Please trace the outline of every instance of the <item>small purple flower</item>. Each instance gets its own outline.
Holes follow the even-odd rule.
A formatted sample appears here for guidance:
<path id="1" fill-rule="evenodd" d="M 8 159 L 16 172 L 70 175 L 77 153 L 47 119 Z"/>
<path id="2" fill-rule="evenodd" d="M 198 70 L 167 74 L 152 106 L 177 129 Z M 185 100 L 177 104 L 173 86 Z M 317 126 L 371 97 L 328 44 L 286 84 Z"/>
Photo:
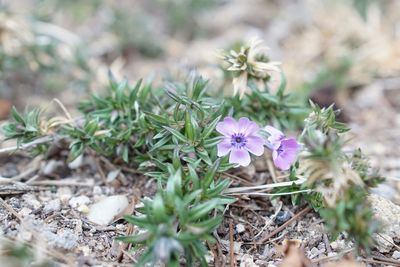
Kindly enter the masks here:
<path id="1" fill-rule="evenodd" d="M 224 135 L 224 139 L 217 145 L 218 151 L 218 156 L 221 157 L 230 153 L 229 162 L 243 166 L 247 166 L 250 164 L 251 160 L 249 152 L 257 156 L 261 156 L 264 151 L 264 141 L 258 134 L 259 128 L 257 124 L 244 117 L 240 118 L 238 122 L 231 117 L 225 117 L 223 121 L 217 124 L 216 129 L 218 132 Z"/>
<path id="2" fill-rule="evenodd" d="M 282 132 L 275 128 L 271 126 L 267 126 L 264 128 L 270 135 L 265 145 L 272 150 L 272 155 L 275 166 L 282 170 L 288 170 L 293 163 L 295 162 L 300 146 L 297 141 L 293 138 L 287 138 Z"/>

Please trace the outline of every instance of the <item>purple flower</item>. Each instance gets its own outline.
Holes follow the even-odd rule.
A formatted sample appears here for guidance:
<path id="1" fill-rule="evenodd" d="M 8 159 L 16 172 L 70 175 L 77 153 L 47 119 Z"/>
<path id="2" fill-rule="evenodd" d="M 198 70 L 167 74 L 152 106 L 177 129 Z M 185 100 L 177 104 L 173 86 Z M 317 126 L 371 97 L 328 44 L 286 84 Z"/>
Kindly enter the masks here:
<path id="1" fill-rule="evenodd" d="M 267 147 L 272 150 L 272 155 L 275 166 L 282 170 L 288 170 L 293 163 L 295 162 L 300 145 L 298 143 L 295 138 L 287 138 L 282 132 L 275 128 L 271 126 L 267 126 L 264 128 L 270 135 L 266 143 Z"/>
<path id="2" fill-rule="evenodd" d="M 259 128 L 257 124 L 244 117 L 240 118 L 238 122 L 231 117 L 225 117 L 223 121 L 217 124 L 216 129 L 218 132 L 224 135 L 224 139 L 218 144 L 218 156 L 221 157 L 230 153 L 229 160 L 230 163 L 234 163 L 243 166 L 247 166 L 250 164 L 251 160 L 249 152 L 257 156 L 261 156 L 264 151 L 264 141 L 258 134 Z"/>

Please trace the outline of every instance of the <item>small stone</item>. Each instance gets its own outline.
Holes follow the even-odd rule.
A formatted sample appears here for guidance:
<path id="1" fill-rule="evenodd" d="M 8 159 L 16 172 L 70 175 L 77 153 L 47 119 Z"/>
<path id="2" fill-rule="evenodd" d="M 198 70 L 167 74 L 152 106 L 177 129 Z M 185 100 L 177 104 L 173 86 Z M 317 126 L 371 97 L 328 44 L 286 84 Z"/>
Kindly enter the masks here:
<path id="1" fill-rule="evenodd" d="M 238 242 L 234 241 L 233 244 L 234 242 L 234 253 L 236 254 L 240 254 L 241 246 L 242 246 L 242 242 Z"/>
<path id="2" fill-rule="evenodd" d="M 119 175 L 121 171 L 118 169 L 111 171 L 107 174 L 107 178 L 106 179 L 107 183 L 110 183 L 114 181 Z"/>
<path id="3" fill-rule="evenodd" d="M 400 251 L 394 251 L 392 255 L 392 258 L 396 260 L 400 260 Z"/>
<path id="4" fill-rule="evenodd" d="M 69 205 L 73 208 L 76 208 L 82 205 L 85 205 L 90 203 L 90 199 L 86 196 L 78 196 L 80 197 L 75 197 L 70 199 L 69 201 Z"/>
<path id="5" fill-rule="evenodd" d="M 17 213 L 23 217 L 25 217 L 32 213 L 32 210 L 28 208 L 24 207 Z"/>
<path id="6" fill-rule="evenodd" d="M 26 194 L 24 195 L 23 195 L 22 199 L 26 202 L 29 207 L 34 209 L 34 210 L 38 209 L 41 205 L 41 204 L 33 194 Z"/>
<path id="7" fill-rule="evenodd" d="M 82 252 L 82 254 L 85 256 L 89 256 L 91 252 L 90 248 L 87 246 L 83 246 L 78 249 Z"/>
<path id="8" fill-rule="evenodd" d="M 70 250 L 76 247 L 77 245 L 78 238 L 71 230 L 67 229 L 62 229 L 56 234 L 55 234 L 49 231 L 44 232 L 48 242 L 48 243 L 51 247 L 64 249 L 69 250 Z"/>
<path id="9" fill-rule="evenodd" d="M 111 196 L 104 199 L 98 202 L 91 206 L 89 212 L 88 216 L 88 220 L 95 224 L 102 225 L 106 225 L 110 224 L 113 220 L 125 210 L 129 204 L 127 197 L 123 195 L 114 195 L 116 196 Z"/>
<path id="10" fill-rule="evenodd" d="M 83 204 L 84 205 L 80 205 L 77 209 L 78 211 L 82 213 L 87 214 L 89 213 L 89 207 L 87 205 Z"/>
<path id="11" fill-rule="evenodd" d="M 239 234 L 245 232 L 245 226 L 243 224 L 239 223 L 240 224 L 237 224 L 235 228 L 236 228 L 236 232 Z"/>
<path id="12" fill-rule="evenodd" d="M 309 255 L 310 253 L 310 259 L 312 259 L 320 255 L 321 254 L 320 250 L 317 249 L 319 248 L 314 247 L 310 250 Z"/>
<path id="13" fill-rule="evenodd" d="M 253 256 L 252 256 L 248 254 L 245 254 L 241 257 L 240 262 L 240 267 L 256 267 L 259 266 L 254 263 L 254 261 Z"/>
<path id="14" fill-rule="evenodd" d="M 57 192 L 58 196 L 62 203 L 68 203 L 72 196 L 72 192 L 70 188 L 68 187 L 60 187 Z"/>
<path id="15" fill-rule="evenodd" d="M 391 251 L 394 245 L 393 245 L 394 243 L 393 238 L 388 235 L 382 233 L 380 234 L 374 235 L 374 238 L 376 242 L 376 246 L 379 252 L 383 253 L 387 253 Z"/>
<path id="16" fill-rule="evenodd" d="M 93 191 L 93 195 L 101 195 L 103 193 L 101 187 L 99 186 L 94 186 Z"/>
<path id="17" fill-rule="evenodd" d="M 80 168 L 83 164 L 83 154 L 82 154 L 75 159 L 69 163 L 68 162 L 68 167 L 71 169 L 76 169 Z"/>
<path id="18" fill-rule="evenodd" d="M 275 222 L 278 226 L 282 225 L 289 220 L 292 216 L 290 212 L 286 211 L 279 211 L 276 217 Z"/>
<path id="19" fill-rule="evenodd" d="M 47 215 L 53 212 L 59 211 L 61 208 L 61 201 L 59 199 L 55 199 L 50 201 L 44 206 L 43 211 L 45 215 Z"/>

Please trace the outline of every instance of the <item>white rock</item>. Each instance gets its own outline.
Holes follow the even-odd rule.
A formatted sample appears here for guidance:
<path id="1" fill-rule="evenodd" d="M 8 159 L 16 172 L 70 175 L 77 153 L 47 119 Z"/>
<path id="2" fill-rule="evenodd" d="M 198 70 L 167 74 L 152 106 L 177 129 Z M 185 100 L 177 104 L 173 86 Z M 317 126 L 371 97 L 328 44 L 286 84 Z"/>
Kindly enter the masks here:
<path id="1" fill-rule="evenodd" d="M 390 242 L 393 242 L 393 238 L 398 238 L 398 234 L 400 231 L 400 206 L 397 205 L 385 198 L 377 195 L 371 194 L 368 198 L 372 211 L 376 219 L 381 222 L 383 226 L 382 231 L 379 235 L 376 235 L 377 247 L 380 252 L 389 252 L 393 246 Z"/>
<path id="2" fill-rule="evenodd" d="M 102 194 L 102 190 L 101 187 L 97 186 L 94 186 L 93 189 L 93 195 L 101 195 Z"/>
<path id="3" fill-rule="evenodd" d="M 68 167 L 71 169 L 77 169 L 81 167 L 83 163 L 83 154 L 82 154 L 75 159 L 69 163 L 68 162 Z"/>
<path id="4" fill-rule="evenodd" d="M 28 208 L 24 207 L 17 213 L 23 217 L 25 217 L 33 212 L 32 211 L 32 210 Z"/>
<path id="5" fill-rule="evenodd" d="M 70 200 L 72 196 L 72 192 L 70 188 L 68 187 L 61 187 L 57 190 L 57 194 L 62 203 L 66 203 L 65 204 Z"/>
<path id="6" fill-rule="evenodd" d="M 80 205 L 77 209 L 78 211 L 85 214 L 89 213 L 89 207 L 87 205 L 83 204 L 84 205 Z"/>
<path id="7" fill-rule="evenodd" d="M 85 205 L 90 203 L 90 199 L 86 196 L 78 196 L 80 197 L 75 197 L 70 199 L 69 201 L 69 205 L 73 208 L 76 208 L 82 205 Z"/>
<path id="8" fill-rule="evenodd" d="M 128 206 L 129 202 L 126 196 L 122 195 L 111 196 L 106 198 L 91 206 L 89 212 L 88 216 L 88 220 L 96 224 L 101 225 L 107 225 L 111 223 L 115 218 L 118 215 Z"/>
<path id="9" fill-rule="evenodd" d="M 254 257 L 248 254 L 245 254 L 241 257 L 240 262 L 240 267 L 256 267 L 259 266 L 255 264 L 253 258 Z"/>
<path id="10" fill-rule="evenodd" d="M 115 169 L 117 170 L 110 171 L 107 175 L 106 181 L 109 183 L 110 183 L 116 179 L 120 173 L 120 170 L 119 169 Z"/>
<path id="11" fill-rule="evenodd" d="M 240 233 L 238 234 L 245 232 L 245 226 L 243 224 L 239 223 L 240 224 L 237 224 L 235 228 L 236 228 L 237 233 Z"/>
<path id="12" fill-rule="evenodd" d="M 393 244 L 394 242 L 392 238 L 388 235 L 382 233 L 378 235 L 374 235 L 374 238 L 377 244 L 377 248 L 379 252 L 383 253 L 387 253 L 391 251 L 394 245 Z"/>
<path id="13" fill-rule="evenodd" d="M 30 207 L 34 209 L 38 209 L 41 205 L 41 204 L 33 194 L 24 194 L 22 198 L 23 198 L 23 199 L 28 205 Z"/>
<path id="14" fill-rule="evenodd" d="M 324 252 L 320 251 L 317 247 L 313 247 L 309 252 L 308 255 L 309 253 L 309 258 L 312 259 L 318 256 Z"/>
<path id="15" fill-rule="evenodd" d="M 400 251 L 394 251 L 392 255 L 392 258 L 396 260 L 400 260 Z"/>
<path id="16" fill-rule="evenodd" d="M 61 203 L 60 199 L 55 199 L 50 201 L 44 206 L 43 211 L 45 215 L 46 215 L 52 212 L 59 211 L 61 208 Z"/>

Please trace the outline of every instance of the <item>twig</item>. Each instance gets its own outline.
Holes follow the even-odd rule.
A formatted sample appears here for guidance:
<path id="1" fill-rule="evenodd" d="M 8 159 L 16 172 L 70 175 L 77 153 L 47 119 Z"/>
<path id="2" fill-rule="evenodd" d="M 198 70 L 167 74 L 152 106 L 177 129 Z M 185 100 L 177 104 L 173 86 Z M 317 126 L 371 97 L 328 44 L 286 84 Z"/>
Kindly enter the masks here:
<path id="1" fill-rule="evenodd" d="M 31 166 L 19 174 L 11 178 L 10 179 L 14 181 L 19 181 L 28 176 L 32 174 L 39 169 L 40 161 L 42 160 L 42 156 L 39 156 L 35 158 L 30 165 L 34 165 L 32 166 Z"/>
<path id="2" fill-rule="evenodd" d="M 272 237 L 279 233 L 280 232 L 293 222 L 300 218 L 306 214 L 310 211 L 311 211 L 311 207 L 306 207 L 298 213 L 296 214 L 290 219 L 282 225 L 270 233 L 262 239 L 259 241 L 255 243 L 260 244 L 262 244 Z"/>
<path id="3" fill-rule="evenodd" d="M 270 189 L 274 188 L 279 187 L 291 186 L 293 183 L 297 185 L 300 185 L 306 182 L 306 179 L 298 179 L 300 180 L 284 182 L 270 184 L 254 186 L 245 187 L 241 187 L 227 188 L 229 189 L 225 190 L 225 193 L 239 193 L 249 191 L 261 190 Z"/>
<path id="4" fill-rule="evenodd" d="M 327 234 L 323 234 L 323 240 L 325 244 L 325 246 L 327 250 L 328 254 L 332 252 L 332 251 L 329 241 Z"/>
<path id="5" fill-rule="evenodd" d="M 230 267 L 236 267 L 236 261 L 234 255 L 234 248 L 233 231 L 233 225 L 232 221 L 230 221 L 229 228 L 229 233 L 230 249 L 229 253 L 230 257 Z"/>
<path id="6" fill-rule="evenodd" d="M 389 239 L 382 235 L 383 234 L 378 233 L 379 236 L 389 243 L 390 243 L 399 250 L 400 250 L 400 246 L 399 246 Z"/>
<path id="7" fill-rule="evenodd" d="M 400 262 L 398 261 L 393 260 L 389 259 L 373 257 L 377 259 L 378 260 L 372 259 L 362 259 L 362 261 L 369 263 L 383 264 L 388 265 L 396 266 L 400 266 Z"/>
<path id="8" fill-rule="evenodd" d="M 0 199 L 0 204 L 12 214 L 17 218 L 20 223 L 22 223 L 22 219 L 18 213 L 9 205 L 1 198 Z"/>
<path id="9" fill-rule="evenodd" d="M 269 170 L 271 177 L 275 184 L 276 182 L 277 184 L 277 180 L 275 170 L 273 166 L 272 162 L 268 157 L 267 162 L 267 166 Z"/>
<path id="10" fill-rule="evenodd" d="M 283 204 L 281 201 L 280 204 L 278 208 L 277 208 L 275 212 L 271 217 L 272 218 L 267 218 L 270 220 L 267 222 L 268 221 L 264 218 L 266 222 L 262 229 L 254 236 L 254 238 L 258 238 L 258 236 L 262 234 L 267 227 L 271 224 L 281 210 L 283 205 Z"/>
<path id="11" fill-rule="evenodd" d="M 343 257 L 344 255 L 349 253 L 356 249 L 355 248 L 352 248 L 345 250 L 342 252 L 335 255 L 327 256 L 323 256 L 319 258 L 312 260 L 312 263 L 318 264 L 319 263 L 334 259 L 338 259 Z"/>
<path id="12" fill-rule="evenodd" d="M 224 172 L 223 175 L 225 175 L 229 177 L 237 180 L 248 185 L 251 185 L 252 183 L 245 179 L 236 175 L 235 175 L 228 173 Z"/>
<path id="13" fill-rule="evenodd" d="M 229 195 L 247 195 L 264 196 L 278 196 L 291 195 L 301 193 L 311 192 L 315 190 L 309 189 L 304 189 L 306 190 L 301 190 L 288 192 L 276 193 L 272 193 L 254 192 L 248 192 L 236 193 L 226 194 Z"/>
<path id="14" fill-rule="evenodd" d="M 54 140 L 54 137 L 52 136 L 46 136 L 39 138 L 31 142 L 23 144 L 19 146 L 8 147 L 0 149 L 0 155 L 12 152 L 19 150 L 24 150 L 29 148 L 34 147 L 38 145 L 50 142 Z"/>
<path id="15" fill-rule="evenodd" d="M 68 186 L 87 187 L 93 187 L 94 184 L 91 182 L 78 182 L 65 179 L 63 180 L 52 180 L 34 181 L 30 184 L 33 185 L 52 186 Z"/>

